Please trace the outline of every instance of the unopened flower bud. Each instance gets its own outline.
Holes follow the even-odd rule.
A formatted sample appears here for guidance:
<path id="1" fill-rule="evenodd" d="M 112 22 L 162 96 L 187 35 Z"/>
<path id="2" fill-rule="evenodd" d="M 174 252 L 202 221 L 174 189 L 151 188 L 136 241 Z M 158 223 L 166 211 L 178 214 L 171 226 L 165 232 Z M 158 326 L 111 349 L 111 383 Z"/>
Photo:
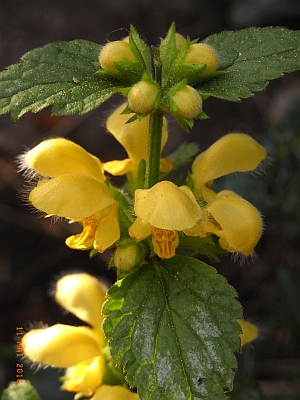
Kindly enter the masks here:
<path id="1" fill-rule="evenodd" d="M 210 46 L 206 44 L 202 43 L 197 43 L 191 45 L 186 57 L 184 61 L 186 63 L 202 63 L 206 64 L 206 69 L 202 73 L 202 75 L 206 75 L 210 74 L 216 70 L 218 62 L 217 54 L 215 50 Z"/>
<path id="2" fill-rule="evenodd" d="M 186 85 L 186 86 L 176 92 L 172 97 L 176 105 L 177 109 L 177 114 L 185 118 L 189 119 L 194 118 L 201 112 L 202 108 L 202 98 L 196 90 L 190 86 Z"/>
<path id="3" fill-rule="evenodd" d="M 125 41 L 113 41 L 105 45 L 102 49 L 99 56 L 99 61 L 102 68 L 107 71 L 117 73 L 119 72 L 115 66 L 115 62 L 126 61 L 135 61 L 135 57 L 131 49 L 129 44 Z"/>
<path id="4" fill-rule="evenodd" d="M 114 264 L 119 270 L 124 272 L 128 272 L 132 269 L 138 264 L 141 259 L 141 251 L 138 246 L 139 245 L 133 244 L 132 244 L 128 246 L 118 246 L 114 254 Z"/>
<path id="5" fill-rule="evenodd" d="M 148 81 L 140 81 L 132 87 L 128 94 L 128 104 L 131 110 L 132 111 L 139 114 L 143 114 L 149 112 L 154 108 L 156 101 L 158 93 L 158 88 L 155 84 Z"/>

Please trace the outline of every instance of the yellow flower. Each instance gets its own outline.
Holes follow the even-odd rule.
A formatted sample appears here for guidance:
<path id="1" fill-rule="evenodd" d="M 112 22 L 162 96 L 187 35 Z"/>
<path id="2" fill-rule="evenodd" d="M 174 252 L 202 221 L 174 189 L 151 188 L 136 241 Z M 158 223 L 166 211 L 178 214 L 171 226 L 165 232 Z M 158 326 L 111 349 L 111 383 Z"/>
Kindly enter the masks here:
<path id="1" fill-rule="evenodd" d="M 66 375 L 62 388 L 68 391 L 80 392 L 85 396 L 91 396 L 101 384 L 105 368 L 103 352 L 104 338 L 102 327 L 103 318 L 100 309 L 105 299 L 106 289 L 96 278 L 84 273 L 79 273 L 64 276 L 57 282 L 55 298 L 59 304 L 90 326 L 73 326 L 58 324 L 42 329 L 34 329 L 25 334 L 23 338 L 23 350 L 26 357 L 33 362 L 60 368 L 67 368 Z"/>
<path id="2" fill-rule="evenodd" d="M 125 109 L 125 103 L 116 109 L 107 119 L 106 126 L 108 130 L 125 149 L 129 157 L 129 158 L 122 160 L 116 160 L 104 163 L 104 170 L 113 175 L 122 175 L 131 172 L 135 178 L 136 176 L 140 162 L 147 159 L 149 128 L 149 123 L 150 117 L 149 115 L 140 120 L 136 120 L 127 124 L 128 119 L 135 114 L 119 114 Z M 169 172 L 172 168 L 172 163 L 167 158 L 161 159 L 160 168 L 161 172 Z M 162 151 L 168 139 L 167 122 L 165 118 L 164 118 L 162 133 L 162 138 L 161 149 Z"/>
<path id="3" fill-rule="evenodd" d="M 258 330 L 257 326 L 249 322 L 242 319 L 238 319 L 237 321 L 240 325 L 242 329 L 242 333 L 239 335 L 241 340 L 241 347 L 242 347 L 258 338 Z"/>
<path id="4" fill-rule="evenodd" d="M 135 241 L 140 241 L 152 234 L 152 241 L 155 253 L 161 258 L 167 259 L 173 257 L 179 242 L 178 233 L 180 231 L 192 236 L 196 235 L 203 236 L 203 231 L 200 227 L 199 222 L 202 216 L 202 211 L 193 194 L 188 187 L 184 186 L 178 187 L 173 183 L 168 181 L 163 181 L 158 183 L 148 190 L 139 189 L 135 191 L 135 197 L 134 210 L 137 217 L 134 223 L 129 229 L 129 234 Z"/>
<path id="5" fill-rule="evenodd" d="M 103 165 L 99 159 L 88 152 L 80 146 L 71 141 L 64 138 L 56 138 L 43 141 L 24 155 L 24 165 L 20 167 L 31 175 L 38 174 L 45 177 L 54 177 L 69 173 L 79 173 L 89 175 L 104 182 L 105 178 L 103 171 Z"/>
<path id="6" fill-rule="evenodd" d="M 232 191 L 224 190 L 217 194 L 213 200 L 207 204 L 203 211 L 204 217 L 201 226 L 207 232 L 213 233 L 220 237 L 219 242 L 222 248 L 232 253 L 239 252 L 247 256 L 252 254 L 257 243 L 261 236 L 263 228 L 263 224 L 261 216 L 258 210 L 250 203 Z"/>
<path id="7" fill-rule="evenodd" d="M 49 216 L 53 215 L 81 223 L 84 227 L 81 233 L 70 237 L 65 241 L 68 246 L 75 249 L 88 249 L 93 247 L 101 253 L 118 240 L 120 235 L 117 213 L 119 203 L 114 199 L 113 195 L 104 182 L 105 178 L 102 163 L 95 157 L 73 142 L 62 138 L 45 140 L 27 153 L 24 157 L 24 166 L 21 167 L 29 177 L 35 173 L 48 178 L 40 180 L 35 188 L 30 192 L 29 200 L 35 208 L 45 213 Z"/>
<path id="8" fill-rule="evenodd" d="M 152 82 L 142 80 L 134 85 L 130 90 L 128 94 L 128 104 L 131 111 L 136 113 L 143 114 L 150 112 L 154 108 L 157 103 L 159 91 L 158 86 Z"/>
<path id="9" fill-rule="evenodd" d="M 201 225 L 205 232 L 213 233 L 218 236 L 221 247 L 228 251 L 233 253 L 237 252 L 247 256 L 253 254 L 254 248 L 261 236 L 263 228 L 262 218 L 258 210 L 248 202 L 233 192 L 228 190 L 224 190 L 217 194 L 210 188 L 214 179 L 235 172 L 245 172 L 254 170 L 266 156 L 266 150 L 257 142 L 252 138 L 247 135 L 238 133 L 233 133 L 225 136 L 218 140 L 205 151 L 196 157 L 192 166 L 192 177 L 194 184 L 194 194 L 208 203 L 204 208 L 203 213 L 203 219 Z"/>
<path id="10" fill-rule="evenodd" d="M 118 386 L 101 385 L 97 390 L 91 400 L 139 400 L 140 398 L 137 393 L 130 392 L 129 390 L 124 387 Z"/>
<path id="11" fill-rule="evenodd" d="M 248 135 L 237 133 L 232 133 L 224 136 L 211 145 L 208 149 L 196 157 L 192 166 L 192 176 L 194 183 L 194 191 L 196 195 L 208 202 L 214 198 L 216 194 L 210 187 L 213 180 L 225 175 L 236 172 L 245 172 L 254 170 L 266 156 L 266 150 L 256 141 Z"/>

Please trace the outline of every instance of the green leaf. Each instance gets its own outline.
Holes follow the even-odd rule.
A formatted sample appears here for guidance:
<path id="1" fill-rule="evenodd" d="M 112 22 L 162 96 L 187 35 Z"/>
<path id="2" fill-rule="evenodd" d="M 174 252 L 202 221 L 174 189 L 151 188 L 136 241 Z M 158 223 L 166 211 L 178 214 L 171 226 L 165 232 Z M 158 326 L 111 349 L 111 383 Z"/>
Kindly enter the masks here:
<path id="1" fill-rule="evenodd" d="M 142 159 L 139 164 L 138 169 L 137 175 L 136 177 L 129 171 L 126 175 L 130 189 L 131 194 L 132 198 L 133 198 L 135 191 L 135 190 L 144 188 L 145 179 L 146 167 L 146 161 Z"/>
<path id="2" fill-rule="evenodd" d="M 16 121 L 28 112 L 37 112 L 48 106 L 53 106 L 52 111 L 54 115 L 68 115 L 76 113 L 82 114 L 90 111 L 97 107 L 112 95 L 117 92 L 120 85 L 118 81 L 100 74 L 96 74 L 98 67 L 98 57 L 101 47 L 97 44 L 83 40 L 75 40 L 68 42 L 55 42 L 29 52 L 24 55 L 21 62 L 10 66 L 0 74 L 0 114 L 11 112 L 12 119 Z"/>
<path id="3" fill-rule="evenodd" d="M 8 388 L 3 391 L 1 398 L 1 400 L 21 400 L 19 399 L 26 400 L 40 400 L 40 398 L 34 388 L 29 381 L 24 380 L 20 383 L 15 382 L 11 382 L 8 387 Z"/>
<path id="4" fill-rule="evenodd" d="M 176 34 L 175 24 L 173 23 L 170 28 L 165 39 L 161 43 L 160 50 L 160 56 L 162 64 L 162 87 L 165 87 L 171 77 L 171 73 L 173 66 L 175 60 L 179 52 L 176 46 L 175 34 Z"/>
<path id="5" fill-rule="evenodd" d="M 265 88 L 269 80 L 275 79 L 283 75 L 283 73 L 295 71 L 300 69 L 300 31 L 293 31 L 280 27 L 267 27 L 265 28 L 250 28 L 238 31 L 225 31 L 219 34 L 209 36 L 204 42 L 213 47 L 217 51 L 219 62 L 219 67 L 224 73 L 218 75 L 210 79 L 205 80 L 196 86 L 199 91 L 217 97 L 229 100 L 235 101 L 252 96 L 254 91 L 259 91 Z"/>
<path id="6" fill-rule="evenodd" d="M 214 236 L 207 236 L 204 238 L 188 236 L 181 235 L 179 239 L 179 244 L 178 249 L 189 250 L 191 254 L 195 255 L 196 254 L 204 254 L 210 258 L 219 261 L 218 255 L 225 253 L 225 250 L 221 248 L 218 242 Z"/>
<path id="7" fill-rule="evenodd" d="M 239 335 L 240 329 L 236 319 L 241 317 L 241 305 L 235 300 L 236 292 L 215 269 L 198 260 L 188 257 L 178 255 L 169 260 L 154 260 L 154 264 L 144 264 L 115 284 L 108 292 L 109 300 L 104 304 L 103 313 L 107 316 L 104 322 L 104 330 L 109 342 L 113 359 L 125 369 L 129 385 L 136 386 L 141 399 L 167 400 L 209 399 L 213 400 L 224 399 L 223 389 L 230 388 L 232 384 L 236 362 L 233 352 L 238 350 L 240 343 Z"/>
<path id="8" fill-rule="evenodd" d="M 194 142 L 189 142 L 191 143 L 184 142 L 172 153 L 168 156 L 172 162 L 174 167 L 172 168 L 177 169 L 191 161 L 192 158 L 198 153 L 199 153 L 199 144 Z"/>

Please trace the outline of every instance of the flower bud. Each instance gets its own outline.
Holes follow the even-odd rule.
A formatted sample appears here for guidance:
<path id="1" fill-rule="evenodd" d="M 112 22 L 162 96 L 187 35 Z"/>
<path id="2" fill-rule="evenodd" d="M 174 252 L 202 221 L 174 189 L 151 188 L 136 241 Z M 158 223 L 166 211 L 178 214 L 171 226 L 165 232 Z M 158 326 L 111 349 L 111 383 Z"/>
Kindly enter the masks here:
<path id="1" fill-rule="evenodd" d="M 119 72 L 115 66 L 115 62 L 126 61 L 136 61 L 135 57 L 130 47 L 129 43 L 122 41 L 114 41 L 106 44 L 102 49 L 99 56 L 99 61 L 102 68 L 107 71 L 117 73 Z"/>
<path id="2" fill-rule="evenodd" d="M 131 110 L 132 111 L 139 114 L 143 114 L 149 112 L 154 108 L 156 101 L 158 93 L 158 88 L 155 84 L 148 81 L 140 81 L 132 87 L 128 94 L 128 104 Z"/>
<path id="3" fill-rule="evenodd" d="M 136 244 L 132 244 L 128 246 L 118 246 L 114 254 L 114 264 L 119 270 L 124 272 L 128 272 L 132 269 L 137 265 L 141 258 L 141 252 L 137 245 Z"/>
<path id="4" fill-rule="evenodd" d="M 202 43 L 197 43 L 191 45 L 189 50 L 184 61 L 186 63 L 202 63 L 206 64 L 206 69 L 202 73 L 202 75 L 206 75 L 210 74 L 216 70 L 218 62 L 217 55 L 216 51 L 210 46 L 206 44 Z"/>
<path id="5" fill-rule="evenodd" d="M 194 118 L 201 112 L 202 108 L 202 98 L 196 90 L 190 86 L 187 85 L 177 91 L 172 97 L 172 99 L 175 103 L 177 109 L 176 113 L 181 116 L 189 119 Z"/>

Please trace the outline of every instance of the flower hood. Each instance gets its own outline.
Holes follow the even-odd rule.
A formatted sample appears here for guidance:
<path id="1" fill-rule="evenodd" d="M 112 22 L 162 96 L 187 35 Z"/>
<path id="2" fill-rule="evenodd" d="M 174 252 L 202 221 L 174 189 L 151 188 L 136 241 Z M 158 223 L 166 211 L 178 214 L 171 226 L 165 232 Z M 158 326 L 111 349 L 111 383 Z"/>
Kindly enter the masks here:
<path id="1" fill-rule="evenodd" d="M 104 163 L 104 170 L 113 175 L 122 175 L 131 172 L 135 178 L 136 176 L 140 162 L 147 159 L 150 115 L 138 120 L 128 123 L 127 122 L 133 114 L 121 114 L 127 104 L 121 104 L 108 118 L 106 124 L 107 129 L 125 149 L 129 158 L 122 160 L 117 160 Z M 162 151 L 167 141 L 168 137 L 167 122 L 165 117 L 163 121 L 161 151 Z M 172 164 L 170 160 L 166 159 L 161 159 L 160 168 L 162 172 L 169 172 L 172 168 Z"/>

